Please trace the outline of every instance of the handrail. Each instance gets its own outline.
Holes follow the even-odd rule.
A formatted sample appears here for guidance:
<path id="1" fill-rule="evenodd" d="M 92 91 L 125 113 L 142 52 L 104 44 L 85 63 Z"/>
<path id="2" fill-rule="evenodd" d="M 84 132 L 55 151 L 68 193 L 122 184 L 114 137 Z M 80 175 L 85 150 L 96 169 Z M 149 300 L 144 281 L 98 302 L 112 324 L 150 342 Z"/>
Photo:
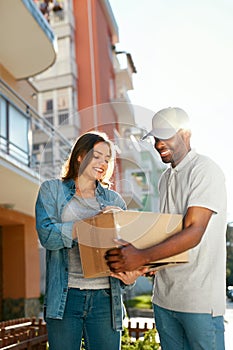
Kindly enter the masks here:
<path id="1" fill-rule="evenodd" d="M 30 318 L 23 318 L 0 322 L 0 349 L 7 350 L 13 349 L 18 350 L 35 349 L 46 349 L 47 340 L 48 340 L 46 324 L 41 318 L 38 320 L 34 317 Z"/>
<path id="2" fill-rule="evenodd" d="M 30 110 L 33 114 L 33 118 L 34 117 L 39 120 L 45 125 L 60 138 L 69 146 L 70 146 L 70 144 L 69 140 L 62 135 L 53 125 L 37 112 L 35 108 L 28 103 L 23 97 L 16 93 L 16 91 L 11 88 L 7 83 L 0 78 L 0 85 L 2 84 L 6 89 L 10 91 L 10 93 L 16 97 L 20 102 L 26 106 L 26 108 L 25 110 L 29 113 Z M 0 93 L 1 95 L 1 91 Z"/>
<path id="3" fill-rule="evenodd" d="M 0 98 L 6 103 L 6 115 L 1 116 L 1 118 L 5 118 L 5 122 L 7 131 L 0 130 L 0 153 L 9 155 L 12 159 L 13 163 L 15 158 L 20 163 L 37 172 L 44 178 L 59 175 L 55 172 L 58 171 L 58 165 L 61 160 L 58 154 L 58 148 L 59 148 L 60 156 L 63 151 L 66 155 L 71 147 L 71 142 L 55 127 L 47 119 L 40 115 L 34 107 L 30 105 L 27 101 L 8 85 L 5 81 L 0 78 Z M 14 121 L 14 113 L 12 110 L 12 106 L 15 113 L 18 113 L 19 123 L 27 124 L 27 129 L 24 129 L 24 135 L 22 135 L 18 144 L 12 136 L 15 130 L 12 128 L 10 133 L 10 121 Z M 50 160 L 49 163 L 46 157 L 48 152 L 50 153 Z M 40 144 L 40 150 L 32 147 Z M 59 147 L 54 146 L 56 142 Z M 46 145 L 46 152 L 44 151 Z"/>

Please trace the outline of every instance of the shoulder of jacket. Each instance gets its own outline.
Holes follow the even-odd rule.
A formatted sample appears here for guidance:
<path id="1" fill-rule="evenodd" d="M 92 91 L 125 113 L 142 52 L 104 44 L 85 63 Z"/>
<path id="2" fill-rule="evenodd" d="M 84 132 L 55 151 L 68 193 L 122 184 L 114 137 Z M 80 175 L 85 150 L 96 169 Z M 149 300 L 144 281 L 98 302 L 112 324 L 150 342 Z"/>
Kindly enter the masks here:
<path id="1" fill-rule="evenodd" d="M 43 181 L 41 185 L 41 187 L 46 187 L 53 188 L 57 187 L 62 184 L 62 181 L 59 179 L 50 179 Z"/>
<path id="2" fill-rule="evenodd" d="M 57 178 L 52 178 L 54 179 L 48 179 L 43 182 L 43 183 L 55 185 L 56 183 L 56 185 L 60 183 L 62 183 L 62 181 L 61 180 Z"/>
<path id="3" fill-rule="evenodd" d="M 108 188 L 104 188 L 106 194 L 110 195 L 108 196 L 121 197 L 119 193 L 112 189 Z"/>
<path id="4" fill-rule="evenodd" d="M 103 186 L 99 183 L 97 187 L 97 191 L 98 191 L 100 195 L 103 195 L 107 197 L 107 198 L 112 197 L 117 198 L 121 198 L 122 200 L 122 196 L 116 191 L 110 188 L 106 187 Z"/>

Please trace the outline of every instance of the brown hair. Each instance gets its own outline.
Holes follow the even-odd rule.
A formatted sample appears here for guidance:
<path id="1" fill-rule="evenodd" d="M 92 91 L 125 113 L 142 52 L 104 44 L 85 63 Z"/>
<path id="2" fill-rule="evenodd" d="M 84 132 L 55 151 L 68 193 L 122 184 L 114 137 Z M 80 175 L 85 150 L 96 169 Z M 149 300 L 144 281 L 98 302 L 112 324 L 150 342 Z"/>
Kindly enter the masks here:
<path id="1" fill-rule="evenodd" d="M 78 138 L 73 146 L 70 154 L 67 160 L 64 164 L 62 170 L 62 175 L 61 177 L 63 181 L 71 179 L 75 180 L 78 176 L 82 174 L 87 165 L 89 164 L 93 157 L 93 149 L 96 144 L 100 142 L 104 142 L 109 146 L 111 158 L 108 164 L 108 169 L 104 177 L 101 181 L 104 184 L 108 184 L 113 172 L 114 164 L 114 148 L 112 142 L 108 138 L 106 134 L 95 131 L 85 133 Z M 81 164 L 77 161 L 79 156 L 85 160 Z"/>

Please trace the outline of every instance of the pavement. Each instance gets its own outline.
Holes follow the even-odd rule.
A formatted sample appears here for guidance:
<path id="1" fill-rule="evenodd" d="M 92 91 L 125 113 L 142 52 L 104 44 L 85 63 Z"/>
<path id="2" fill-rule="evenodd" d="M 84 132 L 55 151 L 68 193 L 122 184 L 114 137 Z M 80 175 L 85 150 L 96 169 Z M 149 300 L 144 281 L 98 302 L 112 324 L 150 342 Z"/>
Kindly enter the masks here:
<path id="1" fill-rule="evenodd" d="M 227 300 L 226 307 L 226 312 L 224 317 L 225 333 L 225 350 L 233 350 L 233 301 L 231 301 Z M 147 323 L 148 327 L 148 328 L 152 328 L 152 325 L 154 321 L 154 317 L 131 317 L 130 320 L 133 328 L 136 324 L 137 321 L 141 327 L 144 327 L 144 323 Z M 124 322 L 125 325 L 127 325 L 128 319 L 126 318 Z"/>

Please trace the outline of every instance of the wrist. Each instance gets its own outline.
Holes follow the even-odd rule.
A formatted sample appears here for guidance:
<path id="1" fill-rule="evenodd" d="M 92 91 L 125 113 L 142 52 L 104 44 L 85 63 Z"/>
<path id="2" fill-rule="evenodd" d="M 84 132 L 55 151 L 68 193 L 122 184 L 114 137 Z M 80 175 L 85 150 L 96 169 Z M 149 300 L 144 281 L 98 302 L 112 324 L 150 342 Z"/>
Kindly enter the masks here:
<path id="1" fill-rule="evenodd" d="M 148 265 L 146 264 L 152 263 L 150 262 L 154 260 L 151 258 L 149 249 L 147 248 L 148 249 L 144 249 L 143 252 L 143 258 L 144 262 L 143 265 Z"/>

